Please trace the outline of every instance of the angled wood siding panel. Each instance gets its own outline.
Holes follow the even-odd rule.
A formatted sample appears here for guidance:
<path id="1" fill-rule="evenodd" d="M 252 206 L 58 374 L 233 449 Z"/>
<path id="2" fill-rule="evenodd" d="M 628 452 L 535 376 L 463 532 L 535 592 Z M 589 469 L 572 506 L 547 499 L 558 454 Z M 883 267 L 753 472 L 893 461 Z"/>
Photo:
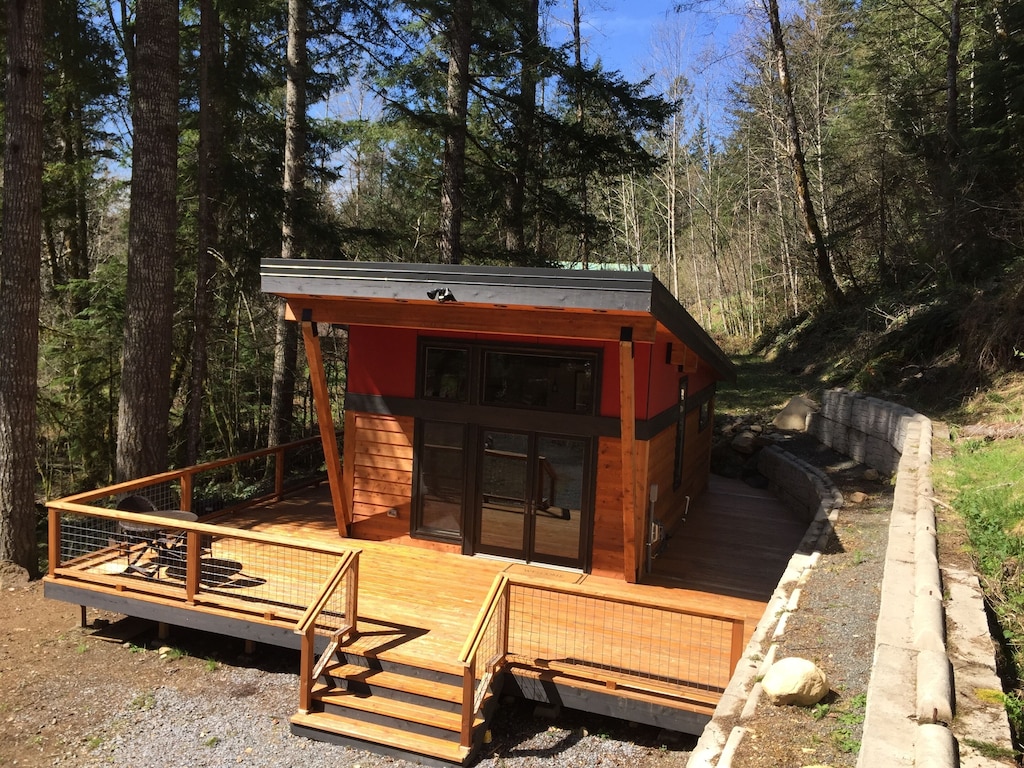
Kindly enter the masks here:
<path id="1" fill-rule="evenodd" d="M 624 574 L 624 561 L 622 507 L 622 472 L 620 440 L 616 438 L 601 438 L 599 442 L 596 478 L 592 563 L 591 571 L 595 575 L 621 579 Z"/>
<path id="2" fill-rule="evenodd" d="M 349 412 L 346 419 L 345 454 L 346 477 L 350 479 L 351 496 L 354 512 L 352 536 L 362 540 L 385 541 L 441 551 L 457 553 L 461 551 L 459 545 L 413 538 L 410 533 L 413 468 L 413 440 L 414 422 L 413 418 Z M 398 517 L 387 516 L 388 509 L 397 509 Z"/>
<path id="3" fill-rule="evenodd" d="M 346 434 L 346 451 L 352 451 L 352 491 L 354 520 L 357 525 L 371 518 L 381 517 L 388 522 L 385 526 L 396 536 L 408 533 L 411 508 L 413 437 L 413 422 L 412 418 L 356 414 L 348 422 L 354 434 Z M 398 518 L 388 518 L 386 514 L 391 507 L 398 511 Z"/>

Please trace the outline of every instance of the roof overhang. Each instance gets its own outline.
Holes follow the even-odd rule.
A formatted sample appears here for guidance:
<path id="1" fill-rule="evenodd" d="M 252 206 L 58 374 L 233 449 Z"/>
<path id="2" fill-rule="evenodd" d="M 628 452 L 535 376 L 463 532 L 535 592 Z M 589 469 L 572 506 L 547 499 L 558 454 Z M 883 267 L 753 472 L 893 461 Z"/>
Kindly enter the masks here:
<path id="1" fill-rule="evenodd" d="M 284 297 L 295 320 L 305 312 L 318 322 L 427 328 L 605 340 L 619 338 L 623 327 L 630 328 L 636 341 L 653 341 L 663 332 L 690 348 L 723 379 L 735 380 L 735 368 L 726 355 L 653 274 L 646 272 L 547 269 L 516 267 L 265 259 L 261 264 L 262 291 Z M 495 309 L 504 310 L 499 321 Z"/>

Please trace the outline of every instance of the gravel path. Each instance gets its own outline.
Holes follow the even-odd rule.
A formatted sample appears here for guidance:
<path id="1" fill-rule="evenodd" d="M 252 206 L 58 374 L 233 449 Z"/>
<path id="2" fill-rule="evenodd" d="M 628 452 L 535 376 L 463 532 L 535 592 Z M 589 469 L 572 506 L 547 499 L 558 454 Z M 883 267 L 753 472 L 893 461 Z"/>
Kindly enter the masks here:
<path id="1" fill-rule="evenodd" d="M 80 754 L 60 763 L 86 767 L 114 765 L 141 768 L 248 766 L 252 768 L 281 768 L 319 764 L 352 768 L 405 767 L 411 763 L 370 753 L 296 737 L 289 732 L 288 717 L 294 712 L 297 681 L 295 674 L 224 665 L 206 675 L 201 693 L 178 690 L 173 684 L 138 693 L 112 717 L 97 726 L 82 746 Z M 475 765 L 484 767 L 521 768 L 552 764 L 580 768 L 613 768 L 684 765 L 693 740 L 649 727 L 567 710 L 555 720 L 533 715 L 533 706 L 525 702 L 505 701 L 492 726 L 493 739 Z"/>

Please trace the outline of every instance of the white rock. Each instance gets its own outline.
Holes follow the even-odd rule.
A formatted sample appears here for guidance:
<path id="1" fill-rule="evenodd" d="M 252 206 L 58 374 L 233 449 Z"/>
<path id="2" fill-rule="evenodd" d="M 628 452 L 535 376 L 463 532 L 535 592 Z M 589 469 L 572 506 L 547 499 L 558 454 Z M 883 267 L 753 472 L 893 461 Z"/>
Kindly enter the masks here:
<path id="1" fill-rule="evenodd" d="M 772 421 L 773 425 L 780 429 L 802 431 L 806 429 L 807 418 L 809 414 L 817 410 L 816 403 L 800 396 L 794 396 Z"/>
<path id="2" fill-rule="evenodd" d="M 811 661 L 797 657 L 790 657 L 776 661 L 768 670 L 761 682 L 763 691 L 769 701 L 776 705 L 784 705 L 793 704 L 807 706 L 817 703 L 829 692 L 827 675 Z"/>

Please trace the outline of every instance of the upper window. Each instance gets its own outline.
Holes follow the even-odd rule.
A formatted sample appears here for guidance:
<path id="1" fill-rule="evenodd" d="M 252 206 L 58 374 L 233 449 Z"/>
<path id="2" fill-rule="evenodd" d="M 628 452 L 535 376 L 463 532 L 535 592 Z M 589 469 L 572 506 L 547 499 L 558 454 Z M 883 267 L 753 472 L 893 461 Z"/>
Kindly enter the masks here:
<path id="1" fill-rule="evenodd" d="M 594 409 L 596 356 L 580 355 L 551 354 L 488 350 L 484 352 L 482 402 L 488 405 L 510 406 L 568 413 L 591 414 Z"/>
<path id="2" fill-rule="evenodd" d="M 468 401 L 470 368 L 469 363 L 469 351 L 465 348 L 431 346 L 424 349 L 424 361 L 422 395 L 426 398 L 464 402 Z"/>

